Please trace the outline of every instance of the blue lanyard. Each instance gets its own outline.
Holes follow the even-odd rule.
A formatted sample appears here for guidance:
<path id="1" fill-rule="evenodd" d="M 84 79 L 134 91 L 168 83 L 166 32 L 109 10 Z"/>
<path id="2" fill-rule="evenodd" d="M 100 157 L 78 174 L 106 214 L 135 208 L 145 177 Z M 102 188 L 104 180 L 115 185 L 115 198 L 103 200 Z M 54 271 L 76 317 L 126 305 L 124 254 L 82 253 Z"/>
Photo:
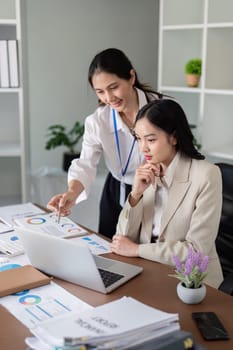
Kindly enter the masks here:
<path id="1" fill-rule="evenodd" d="M 120 147 L 118 132 L 117 127 L 116 113 L 114 109 L 112 109 L 112 113 L 114 128 L 115 137 L 117 148 L 119 160 L 121 168 L 121 173 L 122 177 L 124 177 L 127 171 L 128 167 L 132 154 L 133 150 L 136 140 L 135 138 L 134 138 L 126 163 L 125 167 L 123 168 L 121 156 Z"/>

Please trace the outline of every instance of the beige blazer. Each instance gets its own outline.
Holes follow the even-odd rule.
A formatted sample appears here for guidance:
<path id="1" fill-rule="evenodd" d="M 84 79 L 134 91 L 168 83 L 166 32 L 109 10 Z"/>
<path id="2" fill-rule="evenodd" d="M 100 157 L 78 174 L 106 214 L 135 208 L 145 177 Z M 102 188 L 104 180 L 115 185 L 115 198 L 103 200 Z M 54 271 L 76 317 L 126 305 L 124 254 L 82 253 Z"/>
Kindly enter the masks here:
<path id="1" fill-rule="evenodd" d="M 191 245 L 196 250 L 200 250 L 203 255 L 209 255 L 208 275 L 204 282 L 214 287 L 218 288 L 223 279 L 222 271 L 217 253 L 216 252 L 215 243 L 220 219 L 222 203 L 222 183 L 220 171 L 218 167 L 204 160 L 196 160 L 181 156 L 176 168 L 173 181 L 169 189 L 167 205 L 161 219 L 161 229 L 160 236 L 156 243 L 151 243 L 152 227 L 154 212 L 155 189 L 151 186 L 145 191 L 142 198 L 135 207 L 131 207 L 127 199 L 118 220 L 117 229 L 117 234 L 124 235 L 128 237 L 139 244 L 139 256 L 143 258 L 174 266 L 173 255 L 178 255 L 182 262 L 187 258 L 188 249 Z"/>

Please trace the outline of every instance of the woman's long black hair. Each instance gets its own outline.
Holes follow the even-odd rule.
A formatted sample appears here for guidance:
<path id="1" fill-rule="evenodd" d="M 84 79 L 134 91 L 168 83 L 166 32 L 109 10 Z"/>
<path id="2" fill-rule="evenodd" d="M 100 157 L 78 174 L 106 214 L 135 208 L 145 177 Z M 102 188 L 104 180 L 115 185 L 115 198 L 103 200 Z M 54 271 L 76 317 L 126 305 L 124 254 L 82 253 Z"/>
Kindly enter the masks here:
<path id="1" fill-rule="evenodd" d="M 163 99 L 150 102 L 139 110 L 136 117 L 136 122 L 143 118 L 147 118 L 150 123 L 166 132 L 169 135 L 175 135 L 177 142 L 176 149 L 185 155 L 191 158 L 200 160 L 206 158 L 194 147 L 194 138 L 187 120 L 187 118 L 182 108 L 178 103 L 173 100 L 169 99 Z"/>
<path id="2" fill-rule="evenodd" d="M 159 99 L 163 95 L 153 90 L 150 86 L 146 84 L 142 84 L 139 80 L 136 72 L 131 62 L 128 58 L 124 53 L 124 52 L 118 49 L 114 48 L 109 48 L 102 51 L 95 56 L 92 61 L 89 67 L 88 76 L 88 81 L 93 89 L 93 85 L 92 78 L 95 73 L 105 72 L 110 74 L 114 74 L 120 78 L 126 80 L 130 80 L 131 76 L 131 70 L 133 69 L 135 72 L 135 82 L 134 86 L 140 89 L 146 93 L 157 94 Z"/>

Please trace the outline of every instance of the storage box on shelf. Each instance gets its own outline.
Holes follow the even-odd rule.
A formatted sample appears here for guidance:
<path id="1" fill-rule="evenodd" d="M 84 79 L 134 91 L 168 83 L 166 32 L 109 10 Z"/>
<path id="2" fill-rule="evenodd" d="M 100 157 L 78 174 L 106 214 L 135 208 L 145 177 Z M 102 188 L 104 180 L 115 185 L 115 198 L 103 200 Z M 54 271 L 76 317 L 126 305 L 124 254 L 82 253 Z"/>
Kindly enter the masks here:
<path id="1" fill-rule="evenodd" d="M 233 163 L 233 120 L 232 116 L 233 104 L 233 81 L 231 71 L 233 59 L 233 47 L 232 43 L 233 31 L 233 2 L 229 0 L 220 1 L 216 0 L 160 0 L 160 18 L 158 84 L 158 90 L 173 96 L 181 103 L 191 123 L 198 125 L 195 134 L 202 146 L 202 151 L 208 158 Z M 192 58 L 202 58 L 202 74 L 199 87 L 190 89 L 186 84 L 184 70 L 186 61 Z"/>

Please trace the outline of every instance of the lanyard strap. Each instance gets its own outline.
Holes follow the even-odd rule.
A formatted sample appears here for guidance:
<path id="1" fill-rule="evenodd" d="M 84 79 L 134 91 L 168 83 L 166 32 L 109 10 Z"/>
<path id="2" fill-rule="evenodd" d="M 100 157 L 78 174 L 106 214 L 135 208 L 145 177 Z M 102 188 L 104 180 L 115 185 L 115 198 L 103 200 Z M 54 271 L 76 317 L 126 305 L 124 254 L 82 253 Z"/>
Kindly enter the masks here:
<path id="1" fill-rule="evenodd" d="M 136 140 L 135 138 L 134 138 L 129 154 L 124 168 L 123 168 L 121 156 L 120 147 L 118 132 L 117 127 L 116 113 L 114 109 L 112 109 L 112 113 L 114 128 L 115 138 L 117 147 L 118 155 L 119 160 L 121 168 L 121 173 L 122 177 L 124 177 L 127 171 L 128 167 L 132 154 L 133 150 Z"/>

